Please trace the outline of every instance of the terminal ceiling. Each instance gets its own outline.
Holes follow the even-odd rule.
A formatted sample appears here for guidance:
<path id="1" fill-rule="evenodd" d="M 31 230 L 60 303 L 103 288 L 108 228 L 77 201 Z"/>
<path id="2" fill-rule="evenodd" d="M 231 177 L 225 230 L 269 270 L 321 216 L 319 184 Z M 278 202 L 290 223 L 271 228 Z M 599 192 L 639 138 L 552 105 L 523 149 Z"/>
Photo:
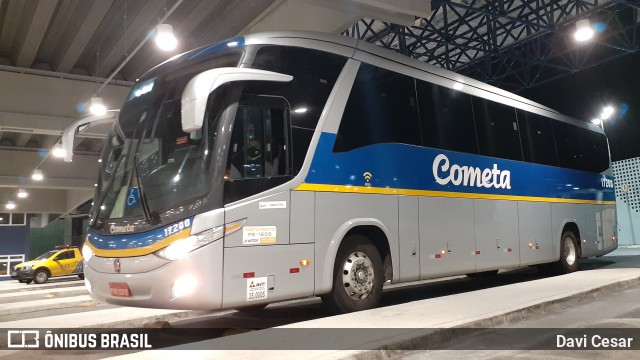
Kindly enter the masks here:
<path id="1" fill-rule="evenodd" d="M 6 165 L 0 166 L 0 205 L 15 199 L 18 187 L 31 188 L 34 196 L 18 211 L 66 213 L 91 197 L 100 152 L 106 127 L 91 129 L 77 142 L 74 163 L 67 164 L 46 155 L 59 140 L 63 128 L 80 115 L 81 104 L 89 99 L 106 79 L 113 74 L 113 80 L 99 93 L 111 107 L 119 107 L 133 81 L 151 67 L 180 52 L 242 34 L 268 30 L 309 30 L 329 32 L 359 38 L 431 64 L 449 69 L 510 90 L 521 90 L 639 50 L 638 11 L 640 0 L 594 0 L 488 0 L 484 1 L 458 0 L 244 0 L 0 0 L 0 157 Z M 161 18 L 166 16 L 179 39 L 179 47 L 174 53 L 162 53 L 151 42 L 142 43 Z M 576 20 L 585 18 L 601 24 L 604 30 L 594 41 L 580 46 L 572 40 Z M 42 183 L 36 183 L 28 177 L 36 167 L 50 174 Z M 55 207 L 52 202 L 64 204 Z"/>

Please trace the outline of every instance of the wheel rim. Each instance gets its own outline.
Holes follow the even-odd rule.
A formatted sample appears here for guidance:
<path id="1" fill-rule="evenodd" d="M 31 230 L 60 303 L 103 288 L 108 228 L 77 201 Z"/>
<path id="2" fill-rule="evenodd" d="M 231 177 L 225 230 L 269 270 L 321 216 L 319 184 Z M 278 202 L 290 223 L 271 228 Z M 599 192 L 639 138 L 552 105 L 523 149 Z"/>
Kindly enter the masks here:
<path id="1" fill-rule="evenodd" d="M 355 300 L 363 300 L 370 294 L 374 283 L 374 275 L 373 264 L 367 255 L 361 252 L 354 252 L 347 257 L 343 267 L 343 281 L 344 289 L 351 298 Z"/>
<path id="2" fill-rule="evenodd" d="M 571 266 L 575 263 L 576 259 L 576 249 L 574 241 L 569 237 L 565 237 L 564 242 L 564 248 L 565 260 L 568 265 Z"/>
<path id="3" fill-rule="evenodd" d="M 39 272 L 36 276 L 36 280 L 39 282 L 45 282 L 47 279 L 47 274 L 44 272 Z"/>

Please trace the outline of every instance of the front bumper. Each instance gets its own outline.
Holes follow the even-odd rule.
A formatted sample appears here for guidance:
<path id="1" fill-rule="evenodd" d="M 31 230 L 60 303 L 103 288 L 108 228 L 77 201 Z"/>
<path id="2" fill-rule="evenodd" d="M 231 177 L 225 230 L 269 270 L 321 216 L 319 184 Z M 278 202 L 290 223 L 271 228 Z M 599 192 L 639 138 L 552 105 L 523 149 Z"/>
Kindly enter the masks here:
<path id="1" fill-rule="evenodd" d="M 191 252 L 184 258 L 172 261 L 152 270 L 134 273 L 126 273 L 127 269 L 131 269 L 141 257 L 115 258 L 98 258 L 94 255 L 84 266 L 85 281 L 89 283 L 92 298 L 97 301 L 123 306 L 154 308 L 196 310 L 212 310 L 221 308 L 222 302 L 222 273 L 223 241 L 219 240 Z M 197 285 L 191 294 L 173 298 L 173 288 L 177 279 L 184 275 L 193 276 L 197 281 Z M 121 284 L 126 284 L 130 292 L 130 296 L 124 297 L 111 295 L 110 283 Z M 108 269 L 103 265 L 106 261 L 112 263 L 117 259 L 120 264 L 121 273 L 116 273 L 115 269 Z"/>
<path id="2" fill-rule="evenodd" d="M 11 279 L 18 280 L 32 280 L 34 277 L 34 270 L 32 269 L 26 270 L 22 270 L 25 268 L 21 268 L 19 269 L 12 269 L 10 275 L 11 275 Z"/>

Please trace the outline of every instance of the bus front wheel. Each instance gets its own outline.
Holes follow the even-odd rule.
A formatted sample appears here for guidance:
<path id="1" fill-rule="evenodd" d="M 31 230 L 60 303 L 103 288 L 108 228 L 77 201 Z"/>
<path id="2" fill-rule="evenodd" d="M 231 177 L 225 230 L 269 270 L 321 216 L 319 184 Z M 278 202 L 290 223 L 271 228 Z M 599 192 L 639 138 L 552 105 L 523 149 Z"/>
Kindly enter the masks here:
<path id="1" fill-rule="evenodd" d="M 333 287 L 331 293 L 321 298 L 332 313 L 345 313 L 369 309 L 375 307 L 380 301 L 384 279 L 384 271 L 382 261 L 379 253 L 375 246 L 365 237 L 361 235 L 349 235 L 344 240 L 337 253 L 334 271 Z"/>

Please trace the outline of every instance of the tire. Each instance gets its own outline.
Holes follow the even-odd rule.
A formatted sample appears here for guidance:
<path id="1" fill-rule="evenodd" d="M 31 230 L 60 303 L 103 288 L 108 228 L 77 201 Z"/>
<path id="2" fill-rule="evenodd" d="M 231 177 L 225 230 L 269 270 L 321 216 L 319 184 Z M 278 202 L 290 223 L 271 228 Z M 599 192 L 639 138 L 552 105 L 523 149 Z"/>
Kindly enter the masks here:
<path id="1" fill-rule="evenodd" d="M 539 265 L 538 268 L 540 272 L 546 275 L 558 275 L 567 274 L 578 270 L 578 262 L 580 250 L 576 236 L 572 231 L 564 231 L 561 237 L 560 259 L 556 262 L 552 263 Z"/>
<path id="2" fill-rule="evenodd" d="M 45 270 L 43 269 L 39 269 L 41 270 L 37 270 L 34 274 L 34 279 L 33 279 L 36 284 L 42 284 L 46 283 L 49 277 L 49 273 Z"/>
<path id="3" fill-rule="evenodd" d="M 261 311 L 269 304 L 260 304 L 258 305 L 249 306 L 247 307 L 237 308 L 236 311 L 243 313 L 256 313 Z"/>
<path id="4" fill-rule="evenodd" d="M 491 271 L 487 271 L 472 273 L 466 274 L 467 277 L 472 278 L 482 278 L 486 279 L 487 278 L 491 278 L 497 275 L 498 274 L 498 270 L 489 270 Z"/>
<path id="5" fill-rule="evenodd" d="M 26 283 L 24 284 L 28 284 L 27 285 L 31 283 L 33 281 L 31 279 L 23 281 Z"/>
<path id="6" fill-rule="evenodd" d="M 78 274 L 78 278 L 81 280 L 84 280 L 84 274 Z"/>
<path id="7" fill-rule="evenodd" d="M 361 235 L 349 235 L 343 241 L 337 253 L 334 268 L 334 275 L 332 292 L 322 297 L 323 302 L 332 313 L 345 313 L 370 309 L 378 305 L 381 297 L 384 280 L 384 270 L 380 255 L 375 246 L 365 237 Z"/>

